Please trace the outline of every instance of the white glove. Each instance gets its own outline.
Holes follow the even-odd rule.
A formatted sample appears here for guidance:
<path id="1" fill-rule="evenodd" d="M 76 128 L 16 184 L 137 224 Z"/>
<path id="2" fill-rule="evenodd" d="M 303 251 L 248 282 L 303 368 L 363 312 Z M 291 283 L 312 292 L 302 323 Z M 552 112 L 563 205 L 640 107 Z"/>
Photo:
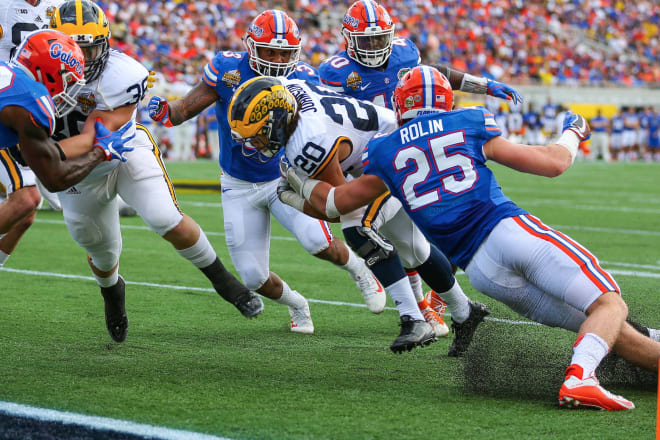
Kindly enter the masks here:
<path id="1" fill-rule="evenodd" d="M 308 201 L 314 188 L 320 181 L 309 177 L 304 174 L 297 168 L 290 166 L 288 162 L 281 160 L 280 163 L 280 170 L 282 177 L 286 178 L 292 190 Z"/>
<path id="2" fill-rule="evenodd" d="M 290 206 L 299 211 L 303 212 L 304 205 L 305 203 L 305 199 L 294 191 L 291 187 L 288 182 L 285 178 L 281 178 L 278 184 L 277 189 L 277 194 L 279 199 L 284 203 Z"/>

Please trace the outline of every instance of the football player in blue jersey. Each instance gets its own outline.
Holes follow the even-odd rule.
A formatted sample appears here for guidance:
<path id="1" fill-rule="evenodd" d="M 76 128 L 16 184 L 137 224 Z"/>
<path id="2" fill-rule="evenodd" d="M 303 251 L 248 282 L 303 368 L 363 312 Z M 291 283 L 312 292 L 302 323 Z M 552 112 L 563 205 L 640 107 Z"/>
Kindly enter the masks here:
<path id="1" fill-rule="evenodd" d="M 408 214 L 425 233 L 455 264 L 464 269 L 473 287 L 524 316 L 543 324 L 578 332 L 572 359 L 559 394 L 559 404 L 570 408 L 582 405 L 608 410 L 626 410 L 634 408 L 634 403 L 601 388 L 594 371 L 611 348 L 632 364 L 657 372 L 660 355 L 660 343 L 626 322 L 627 308 L 617 283 L 588 250 L 568 236 L 547 226 L 506 197 L 486 164 L 489 159 L 519 171 L 549 177 L 559 176 L 573 164 L 580 142 L 589 138 L 590 128 L 582 116 L 569 112 L 565 114 L 563 132 L 556 141 L 545 146 L 516 144 L 502 137 L 491 112 L 482 107 L 452 110 L 453 92 L 446 78 L 433 67 L 419 66 L 404 75 L 394 93 L 394 104 L 400 128 L 388 134 L 376 135 L 367 146 L 363 155 L 364 175 L 338 187 L 306 177 L 303 171 L 290 167 L 284 171 L 292 188 L 288 193 L 303 198 L 325 216 L 333 218 L 369 203 L 388 190 L 401 201 Z"/>
<path id="2" fill-rule="evenodd" d="M 289 307 L 292 332 L 313 333 L 314 329 L 307 300 L 269 269 L 270 218 L 271 214 L 296 238 L 309 253 L 347 270 L 362 292 L 367 305 L 372 312 L 379 313 L 384 310 L 386 298 L 384 290 L 365 265 L 342 241 L 333 236 L 327 223 L 307 216 L 284 204 L 277 198 L 276 189 L 280 177 L 278 165 L 279 157 L 273 160 L 254 149 L 244 148 L 232 138 L 227 116 L 228 105 L 234 92 L 241 84 L 257 76 L 282 76 L 302 79 L 318 84 L 319 80 L 316 69 L 300 61 L 301 39 L 297 25 L 284 11 L 268 10 L 258 15 L 251 23 L 245 36 L 246 51 L 240 52 L 220 51 L 205 67 L 201 81 L 182 99 L 170 102 L 161 97 L 152 97 L 149 104 L 151 118 L 166 126 L 177 125 L 199 114 L 210 105 L 215 104 L 219 121 L 220 141 L 219 165 L 222 170 L 222 197 L 226 240 L 233 263 L 245 284 L 252 290 Z"/>
<path id="3" fill-rule="evenodd" d="M 319 67 L 319 74 L 323 85 L 333 90 L 360 99 L 370 101 L 380 106 L 392 108 L 391 101 L 392 95 L 401 74 L 421 63 L 419 50 L 410 39 L 395 36 L 395 26 L 387 10 L 381 5 L 372 0 L 358 0 L 348 8 L 343 18 L 341 33 L 344 38 L 346 49 L 323 62 Z M 469 93 L 485 94 L 519 103 L 522 99 L 518 92 L 509 86 L 490 79 L 482 78 L 442 66 L 438 68 L 449 78 L 453 87 Z M 422 285 L 419 274 L 413 268 L 406 268 L 416 298 L 422 310 L 428 303 L 440 313 L 445 306 L 443 299 L 451 303 L 462 303 L 462 309 L 467 311 L 467 299 L 464 295 L 460 298 L 441 297 L 432 291 L 423 298 Z M 459 320 L 459 315 L 454 308 L 452 315 Z"/>
<path id="4" fill-rule="evenodd" d="M 9 63 L 0 62 L 0 160 L 3 172 L 9 174 L 12 184 L 18 187 L 35 183 L 22 181 L 23 176 L 7 155 L 17 156 L 17 161 L 26 163 L 50 191 L 63 190 L 79 182 L 100 163 L 106 160 L 117 159 L 125 160 L 122 153 L 133 150 L 122 145 L 131 138 L 122 139 L 124 129 L 111 133 L 98 121 L 93 125 L 88 124 L 80 135 L 56 143 L 50 137 L 55 129 L 55 120 L 74 109 L 77 95 L 85 84 L 83 77 L 84 57 L 79 46 L 65 34 L 48 30 L 39 30 L 28 35 L 17 48 L 14 56 Z M 5 233 L 25 217 L 25 213 L 5 202 L 0 205 L 0 233 Z M 68 159 L 65 152 L 75 152 Z M 11 148 L 18 144 L 19 148 Z"/>

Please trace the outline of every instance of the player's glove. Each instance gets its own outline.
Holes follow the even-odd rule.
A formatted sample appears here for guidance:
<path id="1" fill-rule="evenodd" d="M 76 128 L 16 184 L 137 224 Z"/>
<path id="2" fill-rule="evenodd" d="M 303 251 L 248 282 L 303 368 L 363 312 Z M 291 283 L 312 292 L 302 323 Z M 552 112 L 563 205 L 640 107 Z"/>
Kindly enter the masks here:
<path id="1" fill-rule="evenodd" d="M 123 144 L 135 137 L 135 133 L 134 133 L 127 137 L 123 137 L 126 132 L 132 125 L 132 121 L 127 122 L 126 124 L 116 131 L 112 132 L 105 127 L 100 118 L 97 118 L 95 124 L 96 134 L 94 142 L 94 147 L 100 148 L 104 152 L 106 161 L 114 159 L 120 160 L 124 162 L 127 160 L 123 153 L 132 151 L 133 147 L 128 147 Z"/>
<path id="2" fill-rule="evenodd" d="M 297 210 L 302 212 L 305 204 L 305 199 L 294 191 L 285 178 L 281 178 L 278 184 L 277 189 L 277 194 L 279 199 L 284 203 L 292 207 Z"/>
<path id="3" fill-rule="evenodd" d="M 488 79 L 487 84 L 487 94 L 501 99 L 512 100 L 514 104 L 522 103 L 523 101 L 522 96 L 516 90 L 509 86 L 503 83 Z"/>
<path id="4" fill-rule="evenodd" d="M 280 170 L 281 174 L 288 182 L 294 192 L 308 201 L 314 188 L 320 181 L 309 177 L 304 174 L 298 169 L 291 166 L 286 160 L 280 160 Z"/>
<path id="5" fill-rule="evenodd" d="M 563 125 L 563 132 L 569 130 L 573 131 L 578 137 L 580 141 L 584 141 L 589 139 L 591 135 L 591 131 L 589 126 L 587 122 L 584 117 L 571 111 L 567 111 L 564 116 Z"/>
<path id="6" fill-rule="evenodd" d="M 149 73 L 147 79 L 147 89 L 153 88 L 157 80 L 156 73 L 155 71 L 149 71 Z"/>
<path id="7" fill-rule="evenodd" d="M 169 105 L 166 99 L 158 96 L 154 96 L 149 100 L 148 107 L 148 112 L 151 119 L 158 122 L 167 127 L 172 127 L 173 125 L 170 120 L 169 115 Z"/>

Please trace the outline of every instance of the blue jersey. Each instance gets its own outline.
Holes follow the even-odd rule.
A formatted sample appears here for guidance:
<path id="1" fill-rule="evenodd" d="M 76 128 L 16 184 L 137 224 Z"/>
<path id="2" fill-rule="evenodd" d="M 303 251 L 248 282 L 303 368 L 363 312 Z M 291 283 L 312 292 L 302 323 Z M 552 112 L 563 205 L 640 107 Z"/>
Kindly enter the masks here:
<path id="1" fill-rule="evenodd" d="M 537 112 L 533 111 L 529 111 L 523 115 L 523 120 L 526 126 L 531 127 L 529 128 L 535 129 L 540 128 L 542 124 L 541 123 L 540 116 Z"/>
<path id="2" fill-rule="evenodd" d="M 599 132 L 603 133 L 608 131 L 608 125 L 609 121 L 607 117 L 600 115 L 602 116 L 596 116 L 591 119 L 590 123 L 590 127 L 593 133 L 594 132 Z"/>
<path id="3" fill-rule="evenodd" d="M 359 99 L 370 101 L 381 107 L 392 108 L 391 98 L 398 81 L 401 70 L 406 71 L 420 64 L 420 54 L 413 42 L 405 38 L 398 37 L 393 40 L 391 55 L 383 68 L 374 68 L 366 67 L 349 58 L 345 50 L 325 61 L 319 67 L 319 74 L 323 85 L 335 91 L 343 93 Z"/>
<path id="4" fill-rule="evenodd" d="M 8 106 L 17 106 L 22 107 L 30 113 L 34 123 L 44 127 L 50 137 L 53 133 L 55 126 L 55 106 L 48 91 L 44 85 L 33 80 L 21 69 L 0 61 L 0 110 Z M 12 128 L 4 125 L 0 121 L 0 148 L 6 148 L 14 146 L 18 143 L 18 135 Z"/>
<path id="5" fill-rule="evenodd" d="M 205 84 L 215 89 L 218 95 L 216 106 L 216 113 L 219 125 L 219 140 L 220 146 L 219 163 L 222 171 L 238 179 L 251 182 L 265 182 L 280 178 L 279 158 L 275 157 L 267 163 L 261 163 L 242 154 L 241 144 L 233 141 L 228 119 L 228 107 L 232 97 L 239 85 L 259 75 L 250 67 L 247 52 L 238 52 L 224 51 L 216 54 L 214 58 L 205 66 L 202 78 Z M 302 79 L 318 84 L 320 83 L 316 69 L 300 61 L 298 67 L 287 77 L 291 79 Z"/>
<path id="6" fill-rule="evenodd" d="M 619 134 L 623 132 L 625 124 L 624 119 L 622 115 L 618 114 L 619 115 L 615 115 L 612 119 L 612 133 L 617 133 Z"/>
<path id="7" fill-rule="evenodd" d="M 482 151 L 483 143 L 501 134 L 492 114 L 483 106 L 418 117 L 388 135 L 377 135 L 366 147 L 363 154 L 364 173 L 377 175 L 387 184 L 393 196 L 399 199 L 410 217 L 431 241 L 457 266 L 465 268 L 480 245 L 501 219 L 527 213 L 504 195 L 492 172 L 485 165 L 486 159 Z"/>

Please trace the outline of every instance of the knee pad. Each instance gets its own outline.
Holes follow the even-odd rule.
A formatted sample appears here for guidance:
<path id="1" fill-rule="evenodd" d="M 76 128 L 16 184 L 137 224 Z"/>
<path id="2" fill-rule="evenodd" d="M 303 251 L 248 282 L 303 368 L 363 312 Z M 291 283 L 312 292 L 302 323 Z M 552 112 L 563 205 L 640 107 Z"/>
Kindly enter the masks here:
<path id="1" fill-rule="evenodd" d="M 93 218 L 83 215 L 76 215 L 75 217 L 71 216 L 65 217 L 65 221 L 71 235 L 78 245 L 85 249 L 92 259 L 94 266 L 103 271 L 111 270 L 119 261 L 122 245 L 121 236 L 113 237 L 109 233 L 105 235 L 102 228 L 95 222 Z"/>

